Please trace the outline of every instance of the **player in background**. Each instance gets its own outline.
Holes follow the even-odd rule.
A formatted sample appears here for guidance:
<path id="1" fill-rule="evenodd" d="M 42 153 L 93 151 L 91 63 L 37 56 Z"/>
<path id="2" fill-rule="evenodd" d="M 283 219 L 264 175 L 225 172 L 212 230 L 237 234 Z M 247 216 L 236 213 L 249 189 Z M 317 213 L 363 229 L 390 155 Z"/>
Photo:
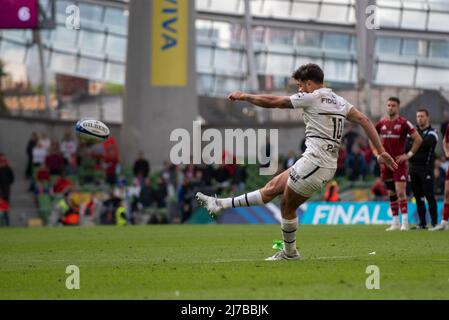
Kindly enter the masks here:
<path id="1" fill-rule="evenodd" d="M 387 104 L 387 116 L 381 119 L 376 125 L 376 129 L 381 138 L 382 144 L 385 149 L 395 160 L 399 167 L 398 169 L 394 171 L 381 164 L 381 178 L 388 190 L 390 199 L 390 205 L 393 216 L 393 224 L 385 231 L 391 231 L 398 230 L 405 231 L 409 230 L 408 219 L 408 202 L 406 194 L 406 186 L 408 174 L 407 165 L 407 160 L 414 156 L 422 143 L 422 138 L 416 131 L 413 125 L 406 118 L 399 116 L 400 100 L 395 97 L 389 97 Z M 405 152 L 407 134 L 414 140 L 410 151 L 406 155 Z M 399 208 L 402 214 L 402 227 L 399 223 Z M 373 148 L 374 155 L 377 154 L 376 148 Z"/>
<path id="2" fill-rule="evenodd" d="M 434 228 L 437 223 L 437 204 L 434 192 L 434 174 L 435 148 L 438 141 L 439 140 L 437 131 L 431 127 L 428 110 L 424 109 L 421 109 L 416 111 L 417 131 L 423 140 L 421 145 L 417 152 L 409 161 L 409 179 L 416 201 L 417 209 L 419 217 L 419 224 L 417 225 L 417 229 L 427 229 L 425 198 L 427 201 L 431 218 L 431 223 Z"/>
<path id="3" fill-rule="evenodd" d="M 449 168 L 447 169 L 445 185 L 444 200 L 444 208 L 442 220 L 440 224 L 433 228 L 429 229 L 429 231 L 441 231 L 448 230 L 449 210 Z M 444 136 L 443 143 L 443 147 L 444 153 L 446 158 L 449 158 L 449 125 L 448 125 Z"/>
<path id="4" fill-rule="evenodd" d="M 245 93 L 238 91 L 230 94 L 229 99 L 233 101 L 245 101 L 264 108 L 282 108 L 286 109 L 299 108 L 304 109 L 304 115 L 306 143 L 307 148 L 302 157 L 291 167 L 269 181 L 263 188 L 246 194 L 231 198 L 219 199 L 207 196 L 201 193 L 197 193 L 196 198 L 202 206 L 206 207 L 211 215 L 217 215 L 225 208 L 257 205 L 261 205 L 271 201 L 277 196 L 282 194 L 281 209 L 282 220 L 281 229 L 285 248 L 265 260 L 296 260 L 300 258 L 296 245 L 296 234 L 298 223 L 296 209 L 317 191 L 322 189 L 334 176 L 337 166 L 338 152 L 340 147 L 345 120 L 360 124 L 375 147 L 378 156 L 378 161 L 392 170 L 398 167 L 393 159 L 384 149 L 374 126 L 368 118 L 349 103 L 343 98 L 337 95 L 330 89 L 324 87 L 324 73 L 317 64 L 308 64 L 300 67 L 293 75 L 299 86 L 299 92 L 291 96 L 258 95 Z"/>

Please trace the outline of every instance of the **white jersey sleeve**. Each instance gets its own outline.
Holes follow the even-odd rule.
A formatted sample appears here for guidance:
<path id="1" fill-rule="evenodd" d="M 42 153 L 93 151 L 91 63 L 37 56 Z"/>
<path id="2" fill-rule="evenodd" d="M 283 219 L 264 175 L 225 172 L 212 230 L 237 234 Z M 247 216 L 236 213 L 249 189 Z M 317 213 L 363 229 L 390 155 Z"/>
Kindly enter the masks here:
<path id="1" fill-rule="evenodd" d="M 299 92 L 289 97 L 294 108 L 305 108 L 309 107 L 313 105 L 318 96 L 316 92 L 312 93 L 305 93 Z"/>

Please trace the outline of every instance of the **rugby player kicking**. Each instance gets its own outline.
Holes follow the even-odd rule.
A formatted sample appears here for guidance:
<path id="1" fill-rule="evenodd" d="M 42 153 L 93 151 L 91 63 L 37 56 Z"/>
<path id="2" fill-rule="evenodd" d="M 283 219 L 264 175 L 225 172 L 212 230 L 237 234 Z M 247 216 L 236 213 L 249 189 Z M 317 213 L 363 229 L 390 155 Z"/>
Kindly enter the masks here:
<path id="1" fill-rule="evenodd" d="M 397 165 L 394 160 L 384 149 L 374 126 L 368 118 L 349 103 L 343 98 L 337 95 L 330 89 L 324 87 L 324 74 L 321 68 L 315 64 L 308 64 L 300 67 L 293 75 L 299 86 L 299 93 L 289 96 L 257 95 L 249 94 L 237 91 L 230 94 L 229 99 L 233 101 L 245 101 L 264 108 L 280 108 L 285 109 L 300 108 L 304 110 L 305 133 L 306 137 L 306 150 L 301 158 L 291 167 L 272 179 L 261 189 L 237 197 L 217 199 L 198 192 L 196 197 L 200 204 L 205 207 L 211 216 L 216 216 L 224 209 L 234 207 L 262 205 L 271 201 L 278 195 L 283 195 L 281 203 L 281 229 L 285 248 L 265 260 L 271 261 L 280 260 L 297 260 L 301 258 L 296 246 L 296 234 L 298 223 L 296 212 L 297 208 L 311 197 L 313 193 L 322 189 L 333 177 L 336 171 L 338 155 L 346 119 L 362 126 L 364 130 L 376 149 L 378 161 L 392 170 L 396 169 Z"/>

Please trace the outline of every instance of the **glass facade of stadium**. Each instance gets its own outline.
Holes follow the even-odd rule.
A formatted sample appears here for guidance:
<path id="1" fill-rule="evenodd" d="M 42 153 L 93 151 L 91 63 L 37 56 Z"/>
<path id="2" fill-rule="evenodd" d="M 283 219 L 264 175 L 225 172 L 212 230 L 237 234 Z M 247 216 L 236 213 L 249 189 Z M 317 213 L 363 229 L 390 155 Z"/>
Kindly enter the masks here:
<path id="1" fill-rule="evenodd" d="M 238 89 L 272 92 L 284 92 L 291 84 L 290 75 L 299 65 L 310 62 L 318 63 L 324 68 L 328 83 L 335 88 L 356 88 L 360 83 L 360 73 L 361 57 L 358 47 L 360 32 L 365 26 L 356 23 L 357 9 L 356 0 L 249 0 L 250 15 L 245 15 L 245 0 L 196 0 L 197 89 L 200 96 L 222 97 L 230 91 Z M 413 1 L 379 0 L 374 2 L 378 7 L 380 29 L 375 31 L 374 54 L 367 61 L 372 72 L 371 86 L 382 86 L 441 90 L 449 92 L 449 0 L 429 0 Z M 52 73 L 64 74 L 109 83 L 124 84 L 125 74 L 128 16 L 128 1 L 107 1 L 95 0 L 61 1 L 56 2 L 56 29 L 42 31 L 42 38 L 46 68 Z M 39 81 L 38 52 L 31 31 L 4 31 L 0 31 L 0 57 L 6 64 L 27 65 L 27 79 Z M 66 27 L 66 8 L 74 4 L 80 8 L 81 26 L 80 30 L 71 30 Z M 40 0 L 42 6 L 49 14 L 50 8 L 48 0 Z M 248 35 L 252 38 L 249 46 Z"/>

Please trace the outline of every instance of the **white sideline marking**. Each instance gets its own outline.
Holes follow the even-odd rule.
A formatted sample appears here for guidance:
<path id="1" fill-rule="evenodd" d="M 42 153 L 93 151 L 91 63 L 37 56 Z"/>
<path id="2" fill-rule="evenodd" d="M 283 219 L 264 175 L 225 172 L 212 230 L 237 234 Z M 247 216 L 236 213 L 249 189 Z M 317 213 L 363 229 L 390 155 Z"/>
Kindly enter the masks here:
<path id="1" fill-rule="evenodd" d="M 327 256 L 329 257 L 324 257 L 306 258 L 302 260 L 326 260 L 343 259 L 349 259 L 358 258 L 362 256 Z"/>
<path id="2" fill-rule="evenodd" d="M 219 263 L 236 262 L 244 262 L 257 261 L 261 261 L 257 259 L 218 259 L 216 260 L 210 261 L 213 263 Z"/>

